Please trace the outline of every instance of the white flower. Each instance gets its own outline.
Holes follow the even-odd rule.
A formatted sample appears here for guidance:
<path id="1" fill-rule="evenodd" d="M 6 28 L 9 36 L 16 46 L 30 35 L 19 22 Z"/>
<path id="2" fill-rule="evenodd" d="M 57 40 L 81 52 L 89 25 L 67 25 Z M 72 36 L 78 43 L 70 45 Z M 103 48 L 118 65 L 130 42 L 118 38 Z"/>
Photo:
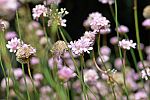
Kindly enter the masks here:
<path id="1" fill-rule="evenodd" d="M 148 68 L 142 70 L 141 72 L 142 78 L 145 78 L 145 80 L 148 80 L 148 77 L 150 77 L 150 68 L 146 67 Z"/>
<path id="2" fill-rule="evenodd" d="M 107 4 L 112 5 L 114 2 L 114 0 L 99 0 L 99 2 L 101 2 L 102 4 L 106 4 L 109 3 Z"/>
<path id="3" fill-rule="evenodd" d="M 74 41 L 73 43 L 72 40 L 68 46 L 72 51 L 74 54 L 79 55 L 85 52 L 90 53 L 90 52 L 88 51 L 93 49 L 93 47 L 91 47 L 91 44 L 94 42 L 90 42 L 90 39 L 81 37 L 81 38 L 77 40 L 79 41 Z"/>
<path id="4" fill-rule="evenodd" d="M 96 82 L 99 77 L 97 73 L 94 69 L 91 69 L 84 71 L 84 81 L 91 84 Z"/>
<path id="5" fill-rule="evenodd" d="M 133 48 L 135 48 L 136 44 L 137 43 L 133 43 L 133 40 L 129 40 L 131 41 L 123 39 L 122 41 L 119 41 L 119 46 L 124 49 L 130 50 L 131 46 Z"/>
<path id="6" fill-rule="evenodd" d="M 32 9 L 33 14 L 32 15 L 34 19 L 38 19 L 42 14 L 45 18 L 47 14 L 47 8 L 43 5 L 36 5 L 35 8 Z"/>
<path id="7" fill-rule="evenodd" d="M 12 38 L 10 42 L 9 40 L 7 45 L 6 43 L 6 47 L 9 49 L 11 49 L 8 51 L 13 52 L 15 53 L 19 47 L 21 43 L 20 39 L 18 39 L 15 37 L 16 38 Z"/>

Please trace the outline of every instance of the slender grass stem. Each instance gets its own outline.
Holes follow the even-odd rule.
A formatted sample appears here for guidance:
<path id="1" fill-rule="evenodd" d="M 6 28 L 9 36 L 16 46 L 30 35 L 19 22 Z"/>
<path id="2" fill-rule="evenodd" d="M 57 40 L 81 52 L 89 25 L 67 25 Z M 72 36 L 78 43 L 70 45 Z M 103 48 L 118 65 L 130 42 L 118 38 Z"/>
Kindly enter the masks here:
<path id="1" fill-rule="evenodd" d="M 28 100 L 30 100 L 30 97 L 27 84 L 26 79 L 24 68 L 24 65 L 22 64 L 23 77 L 24 78 L 25 84 L 27 91 L 27 96 Z"/>
<path id="2" fill-rule="evenodd" d="M 20 27 L 19 18 L 18 11 L 16 9 L 16 18 L 18 30 L 20 40 L 21 39 L 22 39 L 20 31 Z"/>
<path id="3" fill-rule="evenodd" d="M 116 96 L 115 91 L 113 86 L 112 85 L 112 90 L 114 98 L 114 100 L 116 100 Z"/>
<path id="4" fill-rule="evenodd" d="M 127 98 L 127 100 L 129 100 L 127 87 L 126 84 L 126 74 L 124 73 L 126 73 L 125 69 L 126 65 L 125 66 L 126 62 L 126 50 L 123 50 L 123 60 L 122 58 L 123 66 L 123 77 L 125 89 L 126 94 Z"/>

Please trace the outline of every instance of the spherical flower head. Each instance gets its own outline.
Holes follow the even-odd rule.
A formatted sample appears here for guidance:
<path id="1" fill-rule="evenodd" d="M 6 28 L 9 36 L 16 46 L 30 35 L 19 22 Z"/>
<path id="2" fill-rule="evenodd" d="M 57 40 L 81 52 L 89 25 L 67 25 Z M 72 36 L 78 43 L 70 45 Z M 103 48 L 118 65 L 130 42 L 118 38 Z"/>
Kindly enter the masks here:
<path id="1" fill-rule="evenodd" d="M 148 67 L 144 69 L 141 71 L 142 78 L 146 80 L 150 79 L 147 77 L 150 77 L 150 68 Z"/>
<path id="2" fill-rule="evenodd" d="M 117 60 L 116 58 L 114 63 L 115 69 L 116 67 L 119 71 L 120 70 L 123 64 L 122 63 L 122 59 L 121 58 L 117 58 Z"/>
<path id="3" fill-rule="evenodd" d="M 62 81 L 66 81 L 75 76 L 75 75 L 74 71 L 69 68 L 64 66 L 65 67 L 61 68 L 58 72 L 58 75 L 59 79 L 64 80 Z"/>
<path id="4" fill-rule="evenodd" d="M 105 19 L 107 18 L 102 16 L 100 17 L 101 16 L 97 16 L 93 17 L 93 18 L 90 24 L 92 30 L 96 31 L 97 32 L 102 32 L 103 33 L 108 31 L 109 33 L 110 29 L 109 30 L 110 26 L 109 22 L 110 24 L 109 20 Z"/>
<path id="5" fill-rule="evenodd" d="M 21 68 L 17 68 L 13 70 L 14 75 L 16 79 L 18 79 L 22 77 L 23 75 L 22 69 Z"/>
<path id="6" fill-rule="evenodd" d="M 150 55 L 150 46 L 146 46 L 145 49 L 145 51 L 147 55 Z"/>
<path id="7" fill-rule="evenodd" d="M 150 62 L 149 62 L 145 60 L 144 60 L 142 65 L 142 61 L 139 61 L 137 64 L 137 65 L 139 69 L 143 69 L 144 68 L 143 65 L 144 63 L 144 66 L 150 66 Z"/>
<path id="8" fill-rule="evenodd" d="M 145 19 L 142 24 L 142 26 L 147 27 L 145 28 L 150 29 L 150 17 L 149 19 Z"/>
<path id="9" fill-rule="evenodd" d="M 6 81 L 8 83 L 9 81 L 9 87 L 12 87 L 13 86 L 13 82 L 11 78 L 5 77 L 7 78 L 3 78 L 1 82 L 1 86 L 3 90 L 4 89 L 5 90 L 7 86 L 6 85 Z"/>
<path id="10" fill-rule="evenodd" d="M 44 77 L 43 76 L 42 74 L 38 73 L 37 73 L 33 75 L 33 79 L 36 81 L 42 81 Z"/>
<path id="11" fill-rule="evenodd" d="M 36 30 L 35 34 L 40 37 L 43 36 L 44 36 L 44 31 L 40 29 Z"/>
<path id="12" fill-rule="evenodd" d="M 32 57 L 30 60 L 31 65 L 35 65 L 39 64 L 40 60 L 39 62 L 39 58 L 35 57 Z"/>
<path id="13" fill-rule="evenodd" d="M 25 79 L 22 77 L 19 82 L 20 82 L 20 88 L 23 92 L 24 91 L 28 90 L 30 93 L 33 89 L 33 87 L 31 79 L 27 76 L 25 76 Z M 26 89 L 26 83 L 28 87 Z M 25 82 L 25 80 L 26 80 L 26 81 Z"/>
<path id="14" fill-rule="evenodd" d="M 93 31 L 94 32 L 90 31 L 87 31 L 83 34 L 85 35 L 81 38 L 86 38 L 91 40 L 89 41 L 94 43 L 91 45 L 94 45 L 95 38 L 95 34 L 97 34 L 97 33 Z"/>
<path id="15" fill-rule="evenodd" d="M 13 32 L 7 32 L 5 35 L 5 39 L 7 40 L 11 40 L 11 39 L 16 37 L 17 36 L 16 32 L 12 31 Z"/>
<path id="16" fill-rule="evenodd" d="M 143 16 L 146 18 L 150 18 L 150 5 L 149 5 L 145 7 L 143 11 Z"/>
<path id="17" fill-rule="evenodd" d="M 21 45 L 18 49 L 16 53 L 17 61 L 19 61 L 21 63 L 27 63 L 32 56 L 35 55 L 36 51 L 36 49 L 29 45 L 25 44 Z"/>
<path id="18" fill-rule="evenodd" d="M 100 49 L 100 53 L 103 55 L 109 56 L 111 52 L 111 49 L 110 48 L 106 46 L 102 46 Z"/>
<path id="19" fill-rule="evenodd" d="M 105 63 L 110 59 L 109 56 L 105 55 L 101 55 L 101 58 L 100 55 L 97 59 L 97 62 L 99 65 L 102 64 L 103 61 Z"/>
<path id="20" fill-rule="evenodd" d="M 35 21 L 31 21 L 28 25 L 28 29 L 31 30 L 35 30 L 40 28 L 40 24 L 39 23 Z"/>
<path id="21" fill-rule="evenodd" d="M 91 22 L 93 21 L 94 17 L 102 17 L 102 14 L 98 12 L 92 12 L 94 13 L 90 13 L 87 19 L 84 21 L 83 25 L 86 27 L 90 27 Z"/>
<path id="22" fill-rule="evenodd" d="M 74 41 L 73 43 L 72 40 L 68 46 L 74 54 L 79 55 L 83 54 L 85 52 L 90 53 L 89 50 L 93 50 L 93 46 L 92 48 L 91 46 L 93 42 L 89 41 L 91 40 L 87 38 L 82 38 L 82 36 L 79 40 L 78 38 L 78 41 Z"/>
<path id="23" fill-rule="evenodd" d="M 40 93 L 43 94 L 47 94 L 51 92 L 52 92 L 52 90 L 50 86 L 44 86 L 40 88 Z"/>
<path id="24" fill-rule="evenodd" d="M 21 43 L 20 39 L 18 39 L 15 37 L 16 38 L 12 38 L 9 42 L 8 40 L 8 44 L 6 44 L 6 47 L 9 49 L 11 49 L 8 51 L 13 52 L 15 53 L 18 49 L 20 47 Z"/>
<path id="25" fill-rule="evenodd" d="M 133 40 L 127 40 L 123 39 L 122 41 L 119 41 L 119 46 L 124 49 L 129 50 L 130 50 L 131 46 L 133 48 L 135 48 L 136 44 L 137 43 L 133 43 Z"/>
<path id="26" fill-rule="evenodd" d="M 107 4 L 111 5 L 114 4 L 114 0 L 99 0 L 99 2 L 101 2 L 103 4 Z"/>
<path id="27" fill-rule="evenodd" d="M 58 55 L 59 56 L 63 54 L 68 48 L 65 42 L 61 40 L 60 40 L 55 43 L 54 44 L 51 50 L 51 51 L 54 55 Z"/>
<path id="28" fill-rule="evenodd" d="M 32 9 L 33 14 L 32 15 L 34 19 L 38 19 L 41 15 L 42 16 L 46 17 L 47 15 L 47 8 L 43 5 L 39 5 L 41 4 L 37 5 L 36 4 L 35 8 Z"/>
<path id="29" fill-rule="evenodd" d="M 129 32 L 129 30 L 127 26 L 121 25 L 117 28 L 117 31 L 121 34 L 123 34 Z"/>
<path id="30" fill-rule="evenodd" d="M 99 77 L 97 73 L 94 69 L 88 69 L 90 70 L 85 70 L 84 73 L 84 81 L 87 83 L 91 84 L 95 84 L 97 80 Z"/>
<path id="31" fill-rule="evenodd" d="M 138 91 L 136 94 L 135 92 L 135 100 L 148 100 L 147 94 L 144 90 L 140 90 L 142 91 Z"/>
<path id="32" fill-rule="evenodd" d="M 111 38 L 110 41 L 111 44 L 114 45 L 118 44 L 119 39 L 117 39 L 119 38 L 115 36 Z"/>

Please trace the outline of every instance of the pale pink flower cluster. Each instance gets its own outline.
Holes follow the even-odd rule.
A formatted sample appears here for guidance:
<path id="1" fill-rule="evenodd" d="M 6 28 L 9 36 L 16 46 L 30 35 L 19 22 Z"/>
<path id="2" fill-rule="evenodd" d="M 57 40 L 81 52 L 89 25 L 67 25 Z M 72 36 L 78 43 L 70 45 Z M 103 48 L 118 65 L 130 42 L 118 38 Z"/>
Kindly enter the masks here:
<path id="1" fill-rule="evenodd" d="M 103 17 L 101 13 L 97 12 L 95 12 L 90 14 L 89 15 L 89 16 L 85 22 L 84 21 L 84 26 L 90 27 L 88 26 L 90 26 L 92 30 L 94 30 L 96 32 L 100 32 L 101 34 L 105 34 L 110 32 L 110 23 L 109 25 L 110 21 L 105 18 L 107 17 Z"/>
<path id="2" fill-rule="evenodd" d="M 93 41 L 92 43 L 90 39 L 81 37 L 81 38 L 77 40 L 79 41 L 75 41 L 73 42 L 72 40 L 68 46 L 72 51 L 74 54 L 79 55 L 84 53 L 85 52 L 90 53 L 89 50 L 93 50 L 93 47 L 91 46 L 93 43 Z"/>
<path id="3" fill-rule="evenodd" d="M 8 40 L 9 40 L 16 37 L 17 36 L 16 32 L 12 31 L 8 32 L 5 34 L 5 39 Z"/>
<path id="4" fill-rule="evenodd" d="M 120 33 L 125 33 L 129 32 L 129 30 L 127 26 L 121 25 L 117 28 L 117 31 Z"/>
<path id="5" fill-rule="evenodd" d="M 146 80 L 148 80 L 148 77 L 150 77 L 150 68 L 148 67 L 144 69 L 141 71 L 142 78 Z"/>
<path id="6" fill-rule="evenodd" d="M 62 81 L 66 81 L 75 76 L 76 76 L 76 75 L 73 70 L 65 66 L 63 67 L 58 71 L 58 75 L 59 79 L 64 80 Z"/>
<path id="7" fill-rule="evenodd" d="M 36 4 L 35 8 L 32 9 L 33 14 L 32 15 L 34 19 L 38 19 L 41 15 L 42 16 L 46 17 L 47 15 L 47 11 L 48 9 L 43 5 L 39 5 L 41 4 L 37 5 Z"/>
<path id="8" fill-rule="evenodd" d="M 132 48 L 136 48 L 135 45 L 136 47 L 136 43 L 133 43 L 133 40 L 127 40 L 123 39 L 121 42 L 120 40 L 118 45 L 122 48 L 125 49 L 130 50 L 131 46 Z"/>
<path id="9" fill-rule="evenodd" d="M 97 73 L 94 69 L 88 69 L 90 70 L 85 70 L 84 73 L 84 81 L 87 83 L 92 84 L 96 83 L 96 82 L 99 77 Z"/>
<path id="10" fill-rule="evenodd" d="M 13 52 L 15 53 L 17 50 L 17 48 L 18 50 L 21 44 L 21 42 L 19 38 L 18 40 L 15 36 L 15 38 L 12 38 L 9 42 L 8 40 L 8 44 L 6 44 L 6 47 L 11 50 L 8 51 Z"/>
<path id="11" fill-rule="evenodd" d="M 114 0 L 99 0 L 99 2 L 101 2 L 103 4 L 107 4 L 112 5 L 114 2 Z"/>

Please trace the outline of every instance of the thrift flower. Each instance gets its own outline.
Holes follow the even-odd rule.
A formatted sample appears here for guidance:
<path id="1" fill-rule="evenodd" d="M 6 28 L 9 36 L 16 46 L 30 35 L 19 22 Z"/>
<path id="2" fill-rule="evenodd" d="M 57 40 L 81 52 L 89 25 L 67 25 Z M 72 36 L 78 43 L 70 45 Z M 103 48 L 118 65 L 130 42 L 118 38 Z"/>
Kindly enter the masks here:
<path id="1" fill-rule="evenodd" d="M 124 49 L 130 50 L 131 46 L 133 48 L 135 48 L 136 44 L 137 43 L 133 43 L 133 40 L 129 40 L 131 41 L 123 39 L 122 41 L 119 41 L 119 46 Z"/>
<path id="2" fill-rule="evenodd" d="M 15 38 L 12 38 L 9 42 L 8 40 L 8 44 L 6 44 L 6 47 L 9 49 L 11 49 L 8 51 L 13 52 L 15 53 L 19 48 L 21 44 L 21 42 L 19 38 L 18 40 L 15 36 Z"/>
<path id="3" fill-rule="evenodd" d="M 16 32 L 12 31 L 13 32 L 7 32 L 5 36 L 6 41 L 7 40 L 11 40 L 11 39 L 16 37 L 17 36 Z"/>
<path id="4" fill-rule="evenodd" d="M 1 84 L 2 89 L 6 89 L 6 80 L 8 84 L 9 81 L 9 87 L 12 87 L 13 86 L 13 82 L 12 79 L 7 77 L 6 79 L 4 78 L 2 79 Z"/>
<path id="5" fill-rule="evenodd" d="M 92 43 L 90 39 L 81 37 L 82 38 L 77 40 L 79 41 L 74 41 L 73 43 L 72 40 L 68 46 L 74 54 L 79 55 L 85 53 L 83 52 L 91 53 L 88 51 L 93 49 L 93 47 L 91 47 L 91 45 L 93 42 Z"/>
<path id="6" fill-rule="evenodd" d="M 47 8 L 43 5 L 36 5 L 35 8 L 32 9 L 33 14 L 32 15 L 34 19 L 38 19 L 41 15 L 42 16 L 46 17 L 47 13 Z"/>
<path id="7" fill-rule="evenodd" d="M 109 56 L 111 52 L 111 49 L 110 48 L 106 46 L 102 46 L 100 49 L 100 53 L 103 55 L 107 55 L 106 56 L 108 55 Z"/>
<path id="8" fill-rule="evenodd" d="M 22 77 L 23 75 L 22 69 L 21 68 L 17 68 L 13 70 L 14 75 L 16 79 L 18 79 Z"/>
<path id="9" fill-rule="evenodd" d="M 121 25 L 120 25 L 117 30 L 119 33 L 123 34 L 129 32 L 129 30 L 127 26 Z"/>
<path id="10" fill-rule="evenodd" d="M 97 80 L 99 77 L 97 73 L 94 69 L 91 69 L 84 71 L 84 81 L 87 83 L 91 84 L 95 84 Z"/>
<path id="11" fill-rule="evenodd" d="M 143 16 L 146 18 L 150 18 L 150 5 L 149 5 L 145 7 L 143 11 Z"/>
<path id="12" fill-rule="evenodd" d="M 66 81 L 75 76 L 75 75 L 74 71 L 67 67 L 65 67 L 61 68 L 58 72 L 58 75 L 59 79 L 64 80 L 62 81 Z"/>
<path id="13" fill-rule="evenodd" d="M 142 24 L 142 26 L 147 27 L 145 28 L 150 28 L 150 17 L 149 19 L 145 19 Z"/>

